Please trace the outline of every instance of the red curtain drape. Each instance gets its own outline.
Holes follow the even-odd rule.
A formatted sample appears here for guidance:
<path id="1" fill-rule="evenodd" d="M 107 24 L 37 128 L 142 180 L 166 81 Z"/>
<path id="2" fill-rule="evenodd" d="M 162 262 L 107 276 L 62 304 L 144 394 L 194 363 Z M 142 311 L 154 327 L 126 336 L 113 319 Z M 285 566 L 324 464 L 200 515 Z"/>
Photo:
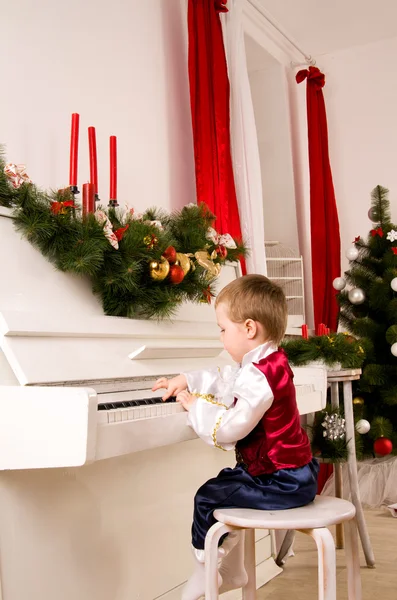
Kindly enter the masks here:
<path id="1" fill-rule="evenodd" d="M 219 12 L 227 12 L 226 2 L 210 0 L 189 0 L 188 7 L 189 54 L 188 58 L 191 106 L 195 159 L 197 198 L 198 203 L 205 202 L 217 218 L 215 226 L 220 233 L 230 233 L 233 237 L 241 239 L 241 230 L 231 158 L 229 121 L 230 121 L 229 99 L 230 91 L 223 38 Z"/>
<path id="2" fill-rule="evenodd" d="M 318 68 L 310 66 L 308 70 L 302 70 L 297 73 L 296 80 L 299 84 L 307 78 L 307 109 L 310 182 L 311 240 L 314 316 L 316 328 L 322 322 L 335 331 L 337 326 L 338 307 L 335 296 L 337 292 L 332 288 L 332 280 L 340 275 L 340 237 L 338 217 L 328 150 L 328 136 L 325 104 L 322 89 L 325 83 L 325 78 Z"/>

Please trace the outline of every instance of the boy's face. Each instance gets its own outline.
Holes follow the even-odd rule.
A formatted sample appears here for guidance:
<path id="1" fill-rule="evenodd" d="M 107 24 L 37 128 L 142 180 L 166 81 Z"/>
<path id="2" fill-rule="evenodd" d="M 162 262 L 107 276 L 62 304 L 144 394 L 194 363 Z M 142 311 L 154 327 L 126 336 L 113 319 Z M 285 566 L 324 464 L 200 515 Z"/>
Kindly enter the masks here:
<path id="1" fill-rule="evenodd" d="M 230 320 L 228 316 L 228 308 L 226 304 L 220 303 L 216 308 L 217 323 L 221 331 L 220 337 L 225 349 L 230 355 L 235 362 L 240 363 L 246 353 L 252 349 L 252 344 L 249 339 L 245 323 L 237 323 Z"/>

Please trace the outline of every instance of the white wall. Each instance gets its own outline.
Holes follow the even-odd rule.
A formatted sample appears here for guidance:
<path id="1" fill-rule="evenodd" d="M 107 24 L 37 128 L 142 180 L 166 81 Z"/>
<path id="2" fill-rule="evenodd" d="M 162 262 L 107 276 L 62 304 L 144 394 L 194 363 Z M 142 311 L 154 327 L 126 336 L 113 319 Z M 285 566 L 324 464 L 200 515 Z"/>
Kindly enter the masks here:
<path id="1" fill-rule="evenodd" d="M 194 167 L 187 68 L 187 33 L 185 0 L 112 0 L 69 0 L 65 2 L 20 0 L 17 11 L 12 3 L 2 2 L 0 26 L 0 51 L 3 67 L 3 79 L 0 116 L 0 142 L 6 145 L 8 161 L 26 164 L 29 175 L 40 186 L 57 188 L 68 184 L 70 116 L 73 111 L 81 114 L 80 139 L 79 186 L 89 178 L 87 127 L 94 124 L 97 129 L 100 198 L 108 202 L 108 137 L 118 135 L 119 203 L 133 205 L 138 211 L 154 205 L 175 209 L 195 199 Z"/>
<path id="2" fill-rule="evenodd" d="M 344 255 L 356 235 L 366 236 L 372 227 L 367 215 L 370 204 L 370 192 L 378 184 L 389 187 L 393 222 L 397 222 L 397 83 L 396 72 L 397 50 L 397 37 L 364 46 L 352 48 L 332 54 L 325 55 L 317 59 L 318 66 L 326 74 L 326 85 L 324 90 L 328 119 L 330 155 L 340 222 L 343 268 L 347 268 L 348 262 Z"/>
<path id="3" fill-rule="evenodd" d="M 249 75 L 258 137 L 262 179 L 264 210 L 265 239 L 279 241 L 295 249 L 299 249 L 297 226 L 292 162 L 291 143 L 285 74 L 284 67 L 274 60 L 268 61 L 265 68 L 250 71 Z"/>

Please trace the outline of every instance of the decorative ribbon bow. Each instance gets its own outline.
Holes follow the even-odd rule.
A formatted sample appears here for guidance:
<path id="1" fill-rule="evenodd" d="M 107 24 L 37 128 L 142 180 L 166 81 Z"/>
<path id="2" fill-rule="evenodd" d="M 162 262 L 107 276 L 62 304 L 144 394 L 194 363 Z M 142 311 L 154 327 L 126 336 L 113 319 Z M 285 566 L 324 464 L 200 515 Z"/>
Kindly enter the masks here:
<path id="1" fill-rule="evenodd" d="M 296 75 L 296 80 L 298 84 L 304 81 L 307 77 L 309 85 L 309 81 L 315 88 L 320 89 L 325 86 L 325 75 L 316 67 L 310 66 L 309 69 L 304 69 L 299 71 Z"/>
<path id="2" fill-rule="evenodd" d="M 227 248 L 232 249 L 236 249 L 237 247 L 235 242 L 231 235 L 228 233 L 221 235 L 216 232 L 216 230 L 211 227 L 207 231 L 206 238 L 211 241 L 216 245 L 221 245 Z"/>
<path id="3" fill-rule="evenodd" d="M 229 11 L 225 5 L 227 4 L 227 0 L 214 0 L 214 5 L 216 12 L 222 12 L 224 13 Z"/>
<path id="4" fill-rule="evenodd" d="M 379 228 L 373 229 L 371 231 L 371 236 L 374 237 L 377 235 L 380 237 L 384 237 L 382 236 L 384 235 L 382 227 L 377 227 Z"/>
<path id="5" fill-rule="evenodd" d="M 76 207 L 73 201 L 64 201 L 66 202 L 59 201 L 55 201 L 51 203 L 51 212 L 54 214 L 61 214 L 63 215 L 67 213 L 67 208 L 76 208 Z"/>
<path id="6" fill-rule="evenodd" d="M 29 177 L 26 172 L 26 167 L 22 164 L 17 165 L 12 163 L 8 163 L 4 168 L 4 172 L 9 179 L 14 188 L 18 189 L 23 183 L 33 183 Z"/>

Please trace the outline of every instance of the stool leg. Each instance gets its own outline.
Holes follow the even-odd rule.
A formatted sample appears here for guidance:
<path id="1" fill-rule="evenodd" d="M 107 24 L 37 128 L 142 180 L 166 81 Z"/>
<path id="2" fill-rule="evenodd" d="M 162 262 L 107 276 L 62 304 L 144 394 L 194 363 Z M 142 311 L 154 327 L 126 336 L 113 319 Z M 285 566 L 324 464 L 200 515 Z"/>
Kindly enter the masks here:
<path id="1" fill-rule="evenodd" d="M 293 543 L 295 535 L 295 530 L 288 530 L 286 533 L 275 561 L 278 566 L 283 566 L 285 562 L 284 560 L 289 550 Z"/>
<path id="2" fill-rule="evenodd" d="M 353 411 L 352 392 L 352 381 L 344 381 L 343 386 L 344 402 L 346 425 L 346 436 L 348 448 L 348 458 L 347 462 L 351 494 L 351 500 L 356 509 L 356 521 L 366 561 L 368 567 L 374 567 L 375 563 L 374 555 L 366 524 L 360 497 L 357 470 L 357 466 L 355 444 L 355 431 Z"/>
<path id="3" fill-rule="evenodd" d="M 248 578 L 247 584 L 243 589 L 243 600 L 256 600 L 256 569 L 255 546 L 255 529 L 246 529 L 244 533 L 245 537 L 245 568 Z"/>
<path id="4" fill-rule="evenodd" d="M 355 520 L 351 520 L 344 523 L 346 543 L 346 548 L 345 550 L 347 567 L 348 587 L 348 600 L 361 600 L 362 596 L 361 585 L 361 581 L 358 543 L 357 526 Z"/>
<path id="5" fill-rule="evenodd" d="M 342 479 L 342 468 L 341 464 L 335 463 L 333 469 L 334 467 L 334 473 L 335 495 L 338 498 L 343 498 Z M 339 382 L 331 382 L 331 402 L 332 408 L 339 408 Z M 343 531 L 343 524 L 336 524 L 336 548 L 341 550 L 344 546 Z"/>
<path id="6" fill-rule="evenodd" d="M 343 498 L 342 470 L 342 465 L 335 463 L 334 468 L 335 496 L 338 498 Z M 343 549 L 344 547 L 343 524 L 336 524 L 336 549 Z"/>
<path id="7" fill-rule="evenodd" d="M 318 555 L 318 600 L 336 600 L 336 559 L 335 546 L 332 534 L 327 528 L 320 528 L 309 530 L 298 530 L 310 536 L 316 541 Z"/>
<path id="8" fill-rule="evenodd" d="M 219 596 L 218 579 L 218 546 L 220 538 L 226 533 L 234 530 L 234 528 L 219 522 L 216 522 L 210 529 L 207 534 L 205 541 L 205 600 L 218 600 Z"/>

